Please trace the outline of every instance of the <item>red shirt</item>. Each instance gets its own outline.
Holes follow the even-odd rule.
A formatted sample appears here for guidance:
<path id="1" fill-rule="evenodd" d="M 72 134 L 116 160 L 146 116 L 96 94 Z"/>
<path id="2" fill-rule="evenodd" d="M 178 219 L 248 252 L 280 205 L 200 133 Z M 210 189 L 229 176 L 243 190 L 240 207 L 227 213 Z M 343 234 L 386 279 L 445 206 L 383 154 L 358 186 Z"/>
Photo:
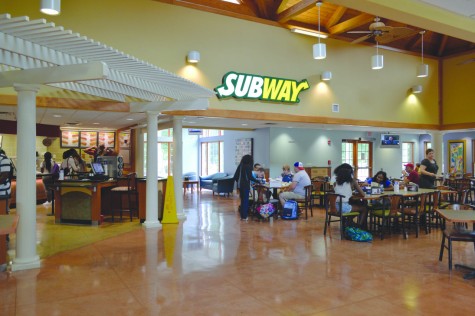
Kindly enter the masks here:
<path id="1" fill-rule="evenodd" d="M 411 182 L 418 184 L 419 184 L 419 173 L 414 170 L 412 171 L 411 171 L 407 177 L 407 179 Z"/>

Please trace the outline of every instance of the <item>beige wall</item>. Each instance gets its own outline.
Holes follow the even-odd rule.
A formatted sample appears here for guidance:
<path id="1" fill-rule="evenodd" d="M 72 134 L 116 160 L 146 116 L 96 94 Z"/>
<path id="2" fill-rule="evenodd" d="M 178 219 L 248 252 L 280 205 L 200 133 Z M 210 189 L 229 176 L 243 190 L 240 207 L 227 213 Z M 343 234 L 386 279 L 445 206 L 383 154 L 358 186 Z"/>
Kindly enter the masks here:
<path id="1" fill-rule="evenodd" d="M 212 99 L 210 108 L 219 109 L 253 111 L 328 117 L 358 120 L 375 120 L 402 123 L 427 124 L 438 124 L 438 106 L 437 61 L 425 58 L 430 67 L 430 77 L 417 79 L 416 72 L 421 57 L 380 50 L 386 60 L 383 70 L 375 71 L 370 69 L 370 59 L 376 48 L 359 45 L 353 45 L 329 39 L 323 40 L 327 45 L 327 59 L 318 61 L 312 59 L 312 46 L 316 39 L 295 34 L 285 29 L 165 4 L 149 0 L 97 0 L 63 1 L 61 15 L 56 17 L 45 16 L 39 13 L 37 0 L 25 0 L 20 3 L 12 1 L 0 4 L 0 11 L 10 13 L 14 16 L 29 15 L 31 19 L 42 18 L 101 42 L 177 74 L 181 75 L 209 88 L 213 88 L 219 85 L 224 74 L 231 70 L 239 72 L 299 80 L 307 79 L 311 85 L 310 89 L 300 94 L 301 101 L 297 106 L 272 103 Z M 186 66 L 185 56 L 189 50 L 201 51 L 201 62 L 196 66 Z M 332 71 L 334 77 L 328 84 L 320 83 L 320 74 L 326 70 Z M 416 84 L 423 85 L 424 92 L 416 96 L 410 94 L 410 87 Z M 332 102 L 340 104 L 341 113 L 331 113 Z M 469 120 L 464 116 L 460 116 L 460 120 Z"/>

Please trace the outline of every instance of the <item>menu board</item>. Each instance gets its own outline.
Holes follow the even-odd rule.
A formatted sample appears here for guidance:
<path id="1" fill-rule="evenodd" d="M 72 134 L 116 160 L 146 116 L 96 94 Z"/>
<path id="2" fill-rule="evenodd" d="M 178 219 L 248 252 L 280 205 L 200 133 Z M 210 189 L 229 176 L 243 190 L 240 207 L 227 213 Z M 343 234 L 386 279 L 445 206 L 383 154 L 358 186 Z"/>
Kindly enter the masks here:
<path id="1" fill-rule="evenodd" d="M 99 145 L 105 145 L 105 147 L 110 148 L 114 148 L 115 146 L 115 133 L 113 132 L 99 132 Z"/>
<path id="2" fill-rule="evenodd" d="M 61 147 L 66 148 L 75 148 L 79 147 L 79 136 L 80 132 L 78 131 L 62 131 L 61 134 Z"/>
<path id="3" fill-rule="evenodd" d="M 95 146 L 97 146 L 97 137 L 98 133 L 96 132 L 81 131 L 80 134 L 80 139 L 81 139 L 80 143 L 80 147 L 83 148 L 87 148 Z"/>

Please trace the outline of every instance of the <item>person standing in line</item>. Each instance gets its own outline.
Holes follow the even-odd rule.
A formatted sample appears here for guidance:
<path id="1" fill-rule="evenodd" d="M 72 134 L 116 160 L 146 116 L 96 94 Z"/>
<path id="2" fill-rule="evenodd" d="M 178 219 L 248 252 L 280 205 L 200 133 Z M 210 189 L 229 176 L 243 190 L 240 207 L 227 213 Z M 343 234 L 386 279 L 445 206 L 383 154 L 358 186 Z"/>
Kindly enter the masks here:
<path id="1" fill-rule="evenodd" d="M 74 149 L 69 149 L 63 153 L 63 160 L 61 164 L 61 170 L 64 170 L 64 175 L 66 176 L 70 175 L 74 172 L 78 172 L 79 171 L 79 167 L 78 167 L 74 158 L 74 154 L 73 151 L 77 153 Z"/>
<path id="2" fill-rule="evenodd" d="M 59 166 L 53 161 L 51 152 L 44 152 L 44 161 L 40 165 L 40 170 L 43 175 L 42 180 L 46 191 L 47 201 L 43 204 L 48 206 L 52 201 L 52 191 L 51 189 L 53 185 L 55 180 L 59 177 Z"/>
<path id="3" fill-rule="evenodd" d="M 242 158 L 240 163 L 236 170 L 233 178 L 237 182 L 237 186 L 239 190 L 241 203 L 240 208 L 240 216 L 242 221 L 247 221 L 248 219 L 249 197 L 251 181 L 258 182 L 258 179 L 255 178 L 252 172 L 253 163 L 253 159 L 251 155 L 244 155 Z"/>
<path id="4" fill-rule="evenodd" d="M 6 204 L 6 213 L 8 214 L 9 209 L 8 206 L 8 198 L 10 197 L 11 193 L 11 184 L 10 180 L 11 168 L 11 163 L 10 159 L 6 156 L 6 154 L 4 150 L 0 148 L 0 199 L 4 199 L 7 201 Z M 0 214 L 4 211 L 0 210 Z"/>
<path id="5" fill-rule="evenodd" d="M 430 148 L 426 150 L 426 158 L 421 161 L 419 184 L 419 188 L 428 188 L 430 189 L 435 188 L 435 181 L 437 177 L 437 173 L 439 168 L 435 159 L 434 160 L 435 153 L 433 149 Z"/>

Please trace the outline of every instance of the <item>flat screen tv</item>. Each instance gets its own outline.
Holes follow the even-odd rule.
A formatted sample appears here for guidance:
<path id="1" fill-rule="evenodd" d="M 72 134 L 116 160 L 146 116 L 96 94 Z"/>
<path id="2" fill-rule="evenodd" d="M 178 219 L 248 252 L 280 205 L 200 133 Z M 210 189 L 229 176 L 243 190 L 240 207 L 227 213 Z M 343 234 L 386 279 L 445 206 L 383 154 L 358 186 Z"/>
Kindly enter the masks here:
<path id="1" fill-rule="evenodd" d="M 399 148 L 400 146 L 400 136 L 395 134 L 381 134 L 381 147 L 384 148 Z"/>

